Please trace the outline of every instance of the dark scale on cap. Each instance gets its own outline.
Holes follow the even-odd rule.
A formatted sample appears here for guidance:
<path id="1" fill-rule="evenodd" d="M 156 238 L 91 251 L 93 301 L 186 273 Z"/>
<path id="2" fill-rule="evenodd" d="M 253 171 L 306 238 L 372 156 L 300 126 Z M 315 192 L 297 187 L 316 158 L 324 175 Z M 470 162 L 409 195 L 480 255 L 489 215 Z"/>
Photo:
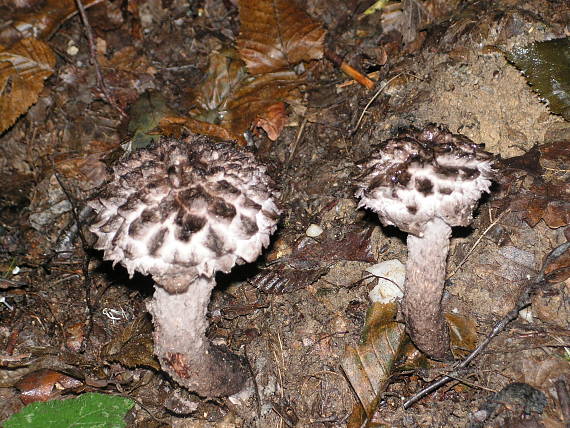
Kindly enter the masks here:
<path id="1" fill-rule="evenodd" d="M 206 247 L 212 251 L 217 257 L 221 257 L 225 254 L 224 245 L 224 241 L 222 237 L 218 235 L 216 231 L 209 227 L 209 231 L 207 237 L 204 243 Z"/>
<path id="2" fill-rule="evenodd" d="M 130 237 L 139 239 L 143 237 L 145 229 L 148 227 L 142 219 L 141 217 L 140 217 L 136 219 L 129 225 L 128 229 L 128 233 Z"/>
<path id="3" fill-rule="evenodd" d="M 138 198 L 136 194 L 133 194 L 127 199 L 125 203 L 122 204 L 119 208 L 119 212 L 125 213 L 126 214 L 130 212 L 135 211 L 138 207 L 140 203 L 140 198 Z"/>
<path id="4" fill-rule="evenodd" d="M 433 193 L 433 185 L 432 181 L 428 178 L 425 178 L 421 177 L 423 178 L 417 178 L 415 184 L 417 190 L 425 196 L 427 196 Z"/>
<path id="5" fill-rule="evenodd" d="M 444 176 L 448 178 L 453 177 L 459 177 L 459 170 L 455 168 L 449 167 L 441 166 L 437 168 L 436 169 L 437 173 Z"/>
<path id="6" fill-rule="evenodd" d="M 169 181 L 172 186 L 176 188 L 181 186 L 181 184 L 180 167 L 173 165 L 168 168 L 167 172 Z"/>
<path id="7" fill-rule="evenodd" d="M 143 210 L 140 216 L 140 220 L 144 223 L 155 223 L 159 221 L 160 219 L 160 213 L 155 209 L 146 208 L 148 209 Z"/>
<path id="8" fill-rule="evenodd" d="M 228 272 L 238 260 L 254 261 L 269 241 L 269 236 L 276 228 L 279 212 L 273 199 L 274 190 L 272 180 L 267 176 L 265 167 L 257 162 L 252 153 L 236 148 L 233 143 L 214 143 L 205 137 L 192 136 L 184 140 L 163 138 L 152 146 L 133 153 L 114 167 L 112 179 L 98 197 L 88 203 L 98 213 L 90 229 L 98 238 L 95 248 L 105 250 L 105 258 L 124 264 L 131 275 L 136 270 L 162 279 L 171 276 L 193 278 L 200 276 L 212 277 L 216 271 Z M 168 291 L 182 292 L 189 285 L 180 280 L 180 289 L 173 290 L 170 283 Z M 146 250 L 146 256 L 142 257 L 140 252 Z"/>
<path id="9" fill-rule="evenodd" d="M 117 230 L 124 221 L 124 220 L 125 219 L 120 216 L 115 216 L 109 218 L 106 223 L 104 223 L 101 227 L 101 231 L 104 233 L 109 233 L 115 230 Z"/>
<path id="10" fill-rule="evenodd" d="M 160 248 L 163 246 L 165 238 L 168 233 L 168 228 L 163 227 L 154 234 L 150 239 L 148 246 L 148 250 L 150 255 L 155 256 Z"/>
<path id="11" fill-rule="evenodd" d="M 261 209 L 261 205 L 260 205 L 251 199 L 246 196 L 244 199 L 243 206 L 246 208 L 255 210 L 259 210 Z"/>
<path id="12" fill-rule="evenodd" d="M 208 208 L 209 212 L 216 216 L 226 220 L 230 220 L 236 215 L 236 211 L 235 207 L 231 204 L 226 202 L 221 198 L 216 198 L 209 204 Z"/>
<path id="13" fill-rule="evenodd" d="M 460 171 L 463 179 L 472 180 L 478 177 L 480 173 L 477 169 L 471 168 L 461 168 Z"/>
<path id="14" fill-rule="evenodd" d="M 227 181 L 225 180 L 221 180 L 216 182 L 215 186 L 215 190 L 221 194 L 224 195 L 236 195 L 240 193 L 238 189 Z"/>
<path id="15" fill-rule="evenodd" d="M 206 218 L 201 217 L 189 214 L 183 216 L 182 220 L 179 223 L 177 215 L 176 224 L 179 226 L 176 230 L 176 238 L 184 242 L 187 242 L 191 239 L 192 235 L 198 232 L 205 226 L 207 222 Z"/>
<path id="16" fill-rule="evenodd" d="M 251 219 L 243 215 L 241 215 L 239 219 L 239 226 L 241 231 L 247 236 L 251 236 L 256 233 L 258 232 L 258 227 L 254 219 Z"/>

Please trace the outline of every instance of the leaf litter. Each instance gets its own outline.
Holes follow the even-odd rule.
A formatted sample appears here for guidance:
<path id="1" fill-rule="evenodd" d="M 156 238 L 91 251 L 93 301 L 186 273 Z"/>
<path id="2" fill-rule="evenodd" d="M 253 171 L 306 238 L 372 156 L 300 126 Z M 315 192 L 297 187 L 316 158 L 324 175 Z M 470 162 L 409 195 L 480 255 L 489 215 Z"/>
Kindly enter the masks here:
<path id="1" fill-rule="evenodd" d="M 456 2 L 405 1 L 362 15 L 370 4 L 349 11 L 343 3 L 231 2 L 212 0 L 197 5 L 149 2 L 117 8 L 112 5 L 89 13 L 98 59 L 109 90 L 122 108 L 131 107 L 128 126 L 106 102 L 93 71 L 83 29 L 72 4 L 46 2 L 32 11 L 7 12 L 13 22 L 5 28 L 30 26 L 59 58 L 46 62 L 51 73 L 35 75 L 20 111 L 1 134 L 3 156 L 0 162 L 1 177 L 20 177 L 21 184 L 0 190 L 0 245 L 3 269 L 2 296 L 10 306 L 0 305 L 0 340 L 7 345 L 0 370 L 11 375 L 2 391 L 1 419 L 5 419 L 22 407 L 24 395 L 15 385 L 29 375 L 31 390 L 48 399 L 80 391 L 126 392 L 144 404 L 147 411 L 135 410 L 140 427 L 166 417 L 174 424 L 206 414 L 215 421 L 231 420 L 233 426 L 270 425 L 295 422 L 317 426 L 357 426 L 358 420 L 400 426 L 463 425 L 512 379 L 542 390 L 550 400 L 542 416 L 544 423 L 559 423 L 564 416 L 560 400 L 570 381 L 557 375 L 565 370 L 565 351 L 568 347 L 568 250 L 549 258 L 544 266 L 544 286 L 531 298 L 530 315 L 513 321 L 465 371 L 403 412 L 401 396 L 409 397 L 449 368 L 424 362 L 410 344 L 395 311 L 369 310 L 368 292 L 377 284 L 365 270 L 381 260 L 406 259 L 401 237 L 392 230 L 377 228 L 377 220 L 355 209 L 350 182 L 356 163 L 370 151 L 370 145 L 392 136 L 398 127 L 436 121 L 491 147 L 506 158 L 497 163 L 501 178 L 494 196 L 480 206 L 473 231 L 459 231 L 453 240 L 449 267 L 457 266 L 444 300 L 457 356 L 462 357 L 485 338 L 497 319 L 510 310 L 527 277 L 536 275 L 548 253 L 568 240 L 568 145 L 570 129 L 538 99 L 515 69 L 502 58 L 502 52 L 564 34 L 565 9 L 545 0 L 537 14 L 546 18 L 540 21 L 508 2 L 476 4 L 459 9 Z M 94 257 L 85 272 L 80 247 L 62 257 L 48 256 L 63 230 L 73 223 L 71 212 L 105 176 L 105 167 L 121 156 L 119 146 L 144 144 L 161 134 L 179 135 L 189 130 L 264 148 L 261 152 L 282 187 L 284 215 L 278 237 L 262 263 L 240 269 L 224 279 L 225 292 L 216 292 L 211 306 L 213 339 L 247 356 L 255 376 L 257 404 L 221 407 L 184 392 L 157 373 L 143 301 L 149 294 L 148 279 L 139 277 L 132 282 Z M 375 73 L 384 89 L 375 96 L 348 82 L 331 63 L 324 60 L 326 34 L 343 63 Z M 4 53 L 26 40 L 2 30 Z M 51 369 L 56 382 L 40 382 L 37 372 Z M 323 231 L 316 237 L 304 233 L 312 223 Z M 351 136 L 350 127 L 365 109 L 360 126 Z M 71 202 L 60 188 L 60 182 L 70 189 Z M 4 87 L 14 89 L 12 77 Z M 13 193 L 26 188 L 21 198 Z"/>

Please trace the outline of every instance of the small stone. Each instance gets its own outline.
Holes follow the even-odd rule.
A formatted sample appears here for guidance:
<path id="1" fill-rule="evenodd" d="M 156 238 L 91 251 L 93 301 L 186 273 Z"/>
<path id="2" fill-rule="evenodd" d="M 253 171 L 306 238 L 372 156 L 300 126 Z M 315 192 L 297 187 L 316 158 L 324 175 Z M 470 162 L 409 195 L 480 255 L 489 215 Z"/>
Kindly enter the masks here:
<path id="1" fill-rule="evenodd" d="M 379 278 L 378 283 L 369 293 L 369 297 L 372 302 L 385 303 L 392 302 L 404 296 L 402 292 L 405 280 L 405 265 L 396 259 L 393 259 L 376 264 L 366 269 L 366 271 Z"/>
<path id="2" fill-rule="evenodd" d="M 318 225 L 314 224 L 312 224 L 307 228 L 306 233 L 306 234 L 308 237 L 312 237 L 314 238 L 319 236 L 323 233 L 323 229 Z"/>

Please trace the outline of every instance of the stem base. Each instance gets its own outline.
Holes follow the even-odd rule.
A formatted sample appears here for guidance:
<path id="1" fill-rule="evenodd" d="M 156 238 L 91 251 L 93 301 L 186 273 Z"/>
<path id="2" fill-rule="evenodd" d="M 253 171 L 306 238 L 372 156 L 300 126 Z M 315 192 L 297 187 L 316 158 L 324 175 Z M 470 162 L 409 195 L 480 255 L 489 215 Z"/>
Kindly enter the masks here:
<path id="1" fill-rule="evenodd" d="M 215 279 L 200 277 L 184 292 L 179 294 L 171 294 L 157 285 L 152 299 L 146 306 L 152 315 L 155 328 L 154 338 L 155 344 L 155 353 L 158 357 L 162 367 L 175 381 L 189 390 L 205 397 L 215 397 L 232 395 L 240 391 L 246 382 L 247 374 L 243 361 L 237 356 L 210 344 L 206 337 L 207 321 L 206 315 L 211 293 L 215 285 Z"/>

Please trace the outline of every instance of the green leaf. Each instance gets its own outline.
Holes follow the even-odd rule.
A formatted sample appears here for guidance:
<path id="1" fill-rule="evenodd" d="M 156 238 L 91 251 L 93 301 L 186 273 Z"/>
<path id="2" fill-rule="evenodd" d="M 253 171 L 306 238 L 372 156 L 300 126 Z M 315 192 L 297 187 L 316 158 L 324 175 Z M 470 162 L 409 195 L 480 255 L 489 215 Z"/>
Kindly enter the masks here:
<path id="1" fill-rule="evenodd" d="M 87 393 L 73 399 L 31 403 L 5 422 L 4 428 L 69 428 L 73 427 L 90 428 L 122 428 L 126 426 L 124 420 L 125 414 L 133 407 L 134 402 L 127 398 L 95 393 Z"/>
<path id="2" fill-rule="evenodd" d="M 523 47 L 516 48 L 507 54 L 508 60 L 524 73 L 528 81 L 539 95 L 548 100 L 550 110 L 554 113 L 562 115 L 566 120 L 570 120 L 570 37 L 539 42 L 535 42 Z"/>
<path id="3" fill-rule="evenodd" d="M 141 95 L 137 101 L 132 105 L 129 112 L 130 116 L 130 120 L 128 126 L 128 131 L 132 133 L 133 137 L 130 145 L 129 150 L 134 150 L 149 146 L 153 141 L 157 141 L 161 135 L 148 133 L 158 126 L 162 118 L 176 113 L 167 105 L 166 99 L 159 92 L 153 91 L 147 91 Z"/>

